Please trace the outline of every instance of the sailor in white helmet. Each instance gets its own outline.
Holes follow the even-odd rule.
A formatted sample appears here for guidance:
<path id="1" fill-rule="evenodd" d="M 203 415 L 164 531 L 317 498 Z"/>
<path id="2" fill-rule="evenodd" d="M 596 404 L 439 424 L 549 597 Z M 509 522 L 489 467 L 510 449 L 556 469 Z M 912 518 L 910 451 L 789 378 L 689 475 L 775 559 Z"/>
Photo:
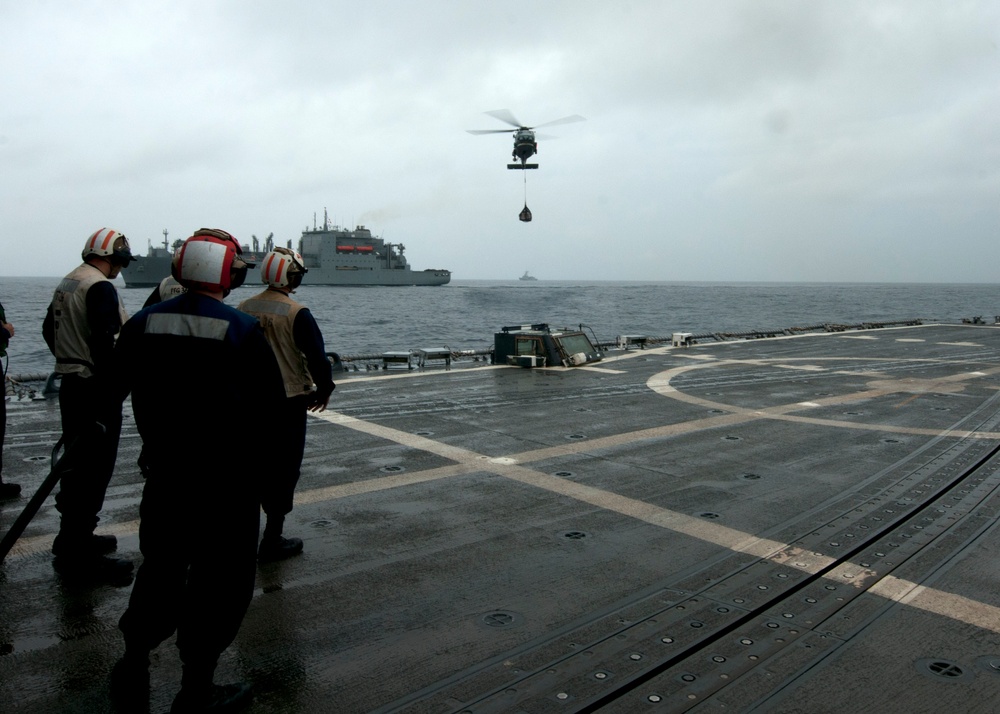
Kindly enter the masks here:
<path id="1" fill-rule="evenodd" d="M 268 421 L 275 427 L 277 440 L 283 447 L 277 451 L 277 477 L 265 485 L 262 502 L 266 523 L 258 552 L 258 560 L 264 562 L 284 559 L 299 554 L 303 548 L 302 540 L 295 537 L 287 538 L 282 535 L 285 516 L 292 511 L 294 490 L 299 479 L 306 439 L 307 411 L 324 411 L 335 386 L 321 331 L 309 310 L 290 296 L 300 284 L 307 270 L 300 254 L 288 248 L 278 247 L 266 255 L 260 265 L 262 282 L 269 286 L 263 292 L 240 303 L 238 309 L 257 317 L 276 356 L 283 376 L 286 397 L 283 408 Z"/>
<path id="2" fill-rule="evenodd" d="M 142 307 L 144 308 L 149 306 L 178 296 L 186 291 L 186 288 L 177 281 L 172 275 L 168 275 L 160 281 L 160 282 L 147 298 Z"/>
<path id="3" fill-rule="evenodd" d="M 171 271 L 188 292 L 140 311 L 123 326 L 115 351 L 116 391 L 121 400 L 130 393 L 135 422 L 143 443 L 146 479 L 140 507 L 139 545 L 144 559 L 137 572 L 128 607 L 118 623 L 125 642 L 125 654 L 112 671 L 112 694 L 125 712 L 149 710 L 149 653 L 174 633 L 183 666 L 181 686 L 170 712 L 234 711 L 250 701 L 247 684 L 214 685 L 213 676 L 220 655 L 235 639 L 254 591 L 260 516 L 260 484 L 273 470 L 267 454 L 258 453 L 253 440 L 285 398 L 280 370 L 257 319 L 222 303 L 229 291 L 242 283 L 248 267 L 239 244 L 227 231 L 203 228 L 186 240 L 175 256 Z"/>
<path id="4" fill-rule="evenodd" d="M 127 237 L 115 229 L 101 228 L 88 237 L 82 252 L 83 263 L 63 278 L 57 287 L 43 323 L 43 336 L 56 361 L 55 372 L 61 376 L 59 400 L 66 460 L 69 465 L 62 477 L 55 502 L 60 515 L 60 528 L 52 546 L 55 569 L 64 577 L 126 584 L 131 581 L 132 561 L 104 555 L 117 548 L 115 536 L 94 534 L 106 491 L 115 467 L 122 420 L 121 403 L 113 398 L 109 385 L 113 348 L 117 334 L 127 317 L 112 279 L 133 259 Z"/>

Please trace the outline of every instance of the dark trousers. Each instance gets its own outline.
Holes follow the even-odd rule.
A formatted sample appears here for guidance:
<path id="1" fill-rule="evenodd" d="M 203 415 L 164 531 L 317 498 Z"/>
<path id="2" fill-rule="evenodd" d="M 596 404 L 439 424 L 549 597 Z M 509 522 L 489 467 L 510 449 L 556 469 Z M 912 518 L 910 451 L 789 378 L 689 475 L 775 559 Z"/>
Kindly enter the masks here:
<path id="1" fill-rule="evenodd" d="M 293 507 L 294 491 L 300 476 L 306 437 L 308 396 L 299 396 L 286 399 L 280 413 L 276 414 L 274 419 L 275 429 L 273 442 L 277 447 L 272 455 L 273 461 L 273 471 L 262 485 L 262 508 L 269 518 L 280 518 L 290 513 Z"/>
<path id="2" fill-rule="evenodd" d="M 6 387 L 4 378 L 0 377 L 0 482 L 2 482 L 3 462 L 3 456 L 2 452 L 5 441 L 6 419 L 6 397 L 4 393 Z"/>
<path id="3" fill-rule="evenodd" d="M 61 478 L 59 491 L 55 499 L 56 507 L 61 515 L 60 533 L 69 538 L 88 535 L 94 531 L 99 519 L 98 514 L 102 508 L 106 491 L 115 467 L 122 423 L 122 406 L 109 397 L 109 390 L 103 387 L 96 377 L 85 378 L 74 375 L 65 375 L 60 382 L 59 399 L 67 468 Z M 101 424 L 104 429 L 103 434 L 96 424 Z"/>
<path id="4" fill-rule="evenodd" d="M 192 473 L 190 462 L 169 469 L 156 464 L 146 482 L 140 507 L 140 549 L 144 559 L 137 573 L 128 607 L 118 623 L 128 650 L 138 655 L 153 649 L 177 630 L 177 646 L 186 670 L 198 671 L 210 680 L 220 653 L 233 642 L 252 598 L 256 571 L 256 557 L 260 510 L 257 489 L 240 478 L 239 467 L 229 463 L 230 474 L 209 471 Z"/>

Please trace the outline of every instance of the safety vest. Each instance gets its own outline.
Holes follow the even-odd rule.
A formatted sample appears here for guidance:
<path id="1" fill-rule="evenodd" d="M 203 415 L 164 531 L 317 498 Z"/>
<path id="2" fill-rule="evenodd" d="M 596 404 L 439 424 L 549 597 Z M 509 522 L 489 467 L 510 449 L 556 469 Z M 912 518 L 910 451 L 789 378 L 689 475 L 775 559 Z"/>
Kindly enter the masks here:
<path id="1" fill-rule="evenodd" d="M 303 306 L 281 291 L 268 289 L 258 295 L 239 304 L 238 309 L 259 318 L 268 342 L 273 350 L 282 374 L 287 398 L 312 393 L 316 387 L 308 367 L 307 357 L 295 344 L 293 329 L 295 318 Z"/>
<path id="2" fill-rule="evenodd" d="M 89 264 L 84 263 L 64 277 L 56 289 L 52 300 L 54 335 L 54 352 L 56 360 L 55 372 L 62 374 L 78 374 L 84 377 L 93 376 L 93 362 L 89 344 L 91 334 L 87 317 L 86 294 L 92 286 L 108 279 L 99 269 Z M 117 302 L 121 325 L 127 320 L 127 315 L 119 298 Z"/>

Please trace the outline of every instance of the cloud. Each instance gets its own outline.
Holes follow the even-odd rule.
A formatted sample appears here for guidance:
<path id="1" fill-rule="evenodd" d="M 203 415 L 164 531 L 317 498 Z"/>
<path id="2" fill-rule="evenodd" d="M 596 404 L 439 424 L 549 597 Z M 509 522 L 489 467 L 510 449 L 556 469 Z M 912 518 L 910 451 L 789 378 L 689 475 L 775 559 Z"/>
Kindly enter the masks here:
<path id="1" fill-rule="evenodd" d="M 449 267 L 457 279 L 510 277 L 530 268 L 552 278 L 601 279 L 989 281 L 1000 220 L 1000 131 L 993 120 L 1000 109 L 1000 9 L 989 2 L 724 0 L 718 3 L 549 1 L 523 6 L 434 0 L 363 5 L 343 2 L 92 2 L 70 6 L 44 0 L 33 3 L 3 2 L 0 61 L 19 70 L 0 75 L 0 225 L 8 235 L 34 234 L 47 250 L 8 241 L 0 251 L 0 275 L 63 274 L 75 265 L 81 241 L 98 225 L 114 225 L 131 236 L 135 247 L 208 224 L 288 241 L 326 207 L 341 223 L 360 222 L 405 244 L 413 267 Z M 484 112 L 498 107 L 533 125 L 577 113 L 588 121 L 542 130 L 536 172 L 507 172 L 511 135 L 470 136 L 465 129 L 504 127 Z M 956 248 L 981 256 L 972 265 L 940 259 Z M 525 202 L 535 215 L 530 225 L 516 220 Z"/>

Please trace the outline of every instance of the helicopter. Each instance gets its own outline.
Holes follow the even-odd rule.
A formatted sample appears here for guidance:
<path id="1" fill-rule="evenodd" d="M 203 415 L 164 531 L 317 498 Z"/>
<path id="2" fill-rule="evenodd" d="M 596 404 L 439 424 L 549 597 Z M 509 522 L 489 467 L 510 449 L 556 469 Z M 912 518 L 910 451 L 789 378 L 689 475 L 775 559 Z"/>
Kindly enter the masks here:
<path id="1" fill-rule="evenodd" d="M 514 137 L 514 147 L 512 153 L 512 158 L 520 160 L 520 164 L 516 163 L 507 164 L 507 169 L 517 169 L 522 170 L 539 168 L 537 163 L 527 163 L 528 158 L 537 153 L 537 144 L 534 129 L 549 126 L 585 121 L 585 117 L 574 115 L 551 121 L 533 127 L 525 126 L 507 109 L 501 109 L 485 112 L 485 113 L 515 127 L 515 129 L 467 130 L 468 133 L 476 135 L 483 134 L 512 132 Z"/>

